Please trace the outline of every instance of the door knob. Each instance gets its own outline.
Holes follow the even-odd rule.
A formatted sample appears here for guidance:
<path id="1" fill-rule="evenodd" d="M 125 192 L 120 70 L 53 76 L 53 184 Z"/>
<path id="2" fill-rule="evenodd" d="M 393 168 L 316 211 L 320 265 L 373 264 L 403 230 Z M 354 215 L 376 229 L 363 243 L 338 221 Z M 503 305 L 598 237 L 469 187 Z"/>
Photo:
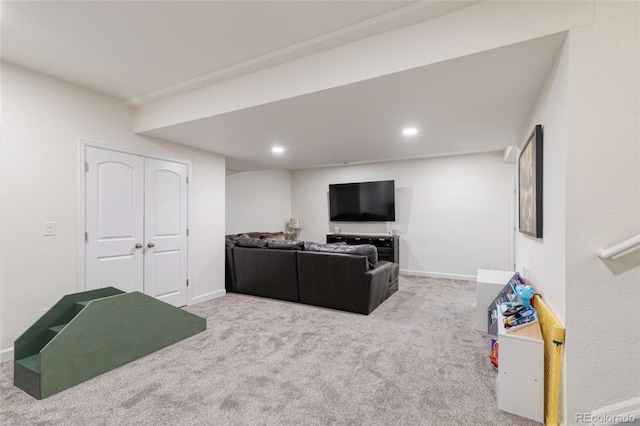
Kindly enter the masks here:
<path id="1" fill-rule="evenodd" d="M 139 243 L 138 242 L 135 246 L 136 249 L 139 249 L 143 247 L 143 244 Z"/>
<path id="2" fill-rule="evenodd" d="M 149 242 L 147 245 L 148 248 L 152 248 L 156 245 L 152 242 Z"/>

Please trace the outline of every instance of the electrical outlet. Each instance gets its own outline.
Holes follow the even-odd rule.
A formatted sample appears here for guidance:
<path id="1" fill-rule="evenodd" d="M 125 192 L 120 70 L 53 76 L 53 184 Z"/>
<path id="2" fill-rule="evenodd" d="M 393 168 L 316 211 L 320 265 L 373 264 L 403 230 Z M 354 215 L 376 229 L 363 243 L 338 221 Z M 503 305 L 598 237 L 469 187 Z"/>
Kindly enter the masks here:
<path id="1" fill-rule="evenodd" d="M 527 267 L 523 266 L 523 278 L 526 278 L 524 279 L 529 280 L 530 276 L 530 271 Z"/>
<path id="2" fill-rule="evenodd" d="M 56 223 L 54 222 L 44 222 L 44 235 L 47 236 L 55 236 Z"/>
<path id="3" fill-rule="evenodd" d="M 483 268 L 486 269 L 491 269 L 491 264 L 490 262 L 486 262 L 484 263 L 483 264 Z"/>

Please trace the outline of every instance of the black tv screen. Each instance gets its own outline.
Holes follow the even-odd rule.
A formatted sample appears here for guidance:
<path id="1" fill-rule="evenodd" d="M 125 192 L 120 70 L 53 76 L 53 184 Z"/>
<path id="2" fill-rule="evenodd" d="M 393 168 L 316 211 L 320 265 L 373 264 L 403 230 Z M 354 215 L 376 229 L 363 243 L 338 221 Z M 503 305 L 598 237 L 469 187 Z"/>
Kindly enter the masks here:
<path id="1" fill-rule="evenodd" d="M 330 221 L 380 221 L 384 222 L 395 221 L 395 193 L 393 180 L 382 181 L 340 184 L 329 184 L 330 213 Z"/>

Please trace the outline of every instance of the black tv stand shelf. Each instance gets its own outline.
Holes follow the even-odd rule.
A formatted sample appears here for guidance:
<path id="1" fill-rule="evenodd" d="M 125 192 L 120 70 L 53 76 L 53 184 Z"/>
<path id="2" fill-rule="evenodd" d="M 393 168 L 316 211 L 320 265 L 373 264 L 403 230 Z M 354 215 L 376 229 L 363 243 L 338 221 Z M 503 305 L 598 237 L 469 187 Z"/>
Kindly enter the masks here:
<path id="1" fill-rule="evenodd" d="M 337 234 L 327 234 L 326 239 L 327 243 L 345 242 L 349 245 L 371 244 L 377 247 L 379 260 L 383 260 L 392 262 L 399 263 L 399 236 L 395 236 L 379 234 Z"/>

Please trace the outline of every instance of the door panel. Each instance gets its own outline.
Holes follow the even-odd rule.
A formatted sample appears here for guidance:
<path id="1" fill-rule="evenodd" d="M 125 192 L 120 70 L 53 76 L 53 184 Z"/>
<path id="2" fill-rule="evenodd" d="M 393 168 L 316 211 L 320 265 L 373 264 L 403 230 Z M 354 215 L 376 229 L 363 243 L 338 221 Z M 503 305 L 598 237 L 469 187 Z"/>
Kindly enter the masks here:
<path id="1" fill-rule="evenodd" d="M 136 262 L 136 255 L 120 255 L 122 256 L 103 257 L 98 259 L 97 266 L 98 270 L 97 277 L 98 281 L 95 288 L 101 288 L 110 286 L 122 289 L 125 288 L 136 289 L 136 269 L 141 262 Z"/>
<path id="2" fill-rule="evenodd" d="M 181 214 L 181 176 L 173 171 L 161 170 L 156 170 L 153 174 L 153 186 L 155 202 L 155 206 L 152 210 L 155 228 L 152 233 L 155 237 L 170 238 L 180 237 L 181 227 L 183 226 Z"/>
<path id="3" fill-rule="evenodd" d="M 185 306 L 187 301 L 186 283 L 187 275 L 187 182 L 187 165 L 161 160 L 145 158 L 145 293 L 176 306 Z"/>
<path id="4" fill-rule="evenodd" d="M 184 286 L 184 277 L 179 276 L 180 270 L 180 262 L 182 253 L 178 250 L 169 250 L 171 251 L 155 252 L 150 256 L 154 256 L 153 263 L 154 267 L 155 297 L 159 298 L 176 296 L 176 283 L 182 283 Z"/>
<path id="5" fill-rule="evenodd" d="M 135 247 L 137 243 L 143 243 L 143 190 L 144 176 L 143 171 L 144 163 L 142 157 L 91 147 L 87 147 L 86 152 L 87 169 L 86 174 L 86 229 L 87 233 L 86 250 L 85 286 L 87 290 L 111 286 L 126 291 L 143 291 L 143 251 Z"/>
<path id="6" fill-rule="evenodd" d="M 117 162 L 104 162 L 98 164 L 97 172 L 98 176 L 98 239 L 101 241 L 109 239 L 130 239 L 135 237 L 140 211 L 136 211 L 134 200 L 137 195 L 135 185 L 140 184 L 136 182 L 135 169 L 129 165 Z"/>

